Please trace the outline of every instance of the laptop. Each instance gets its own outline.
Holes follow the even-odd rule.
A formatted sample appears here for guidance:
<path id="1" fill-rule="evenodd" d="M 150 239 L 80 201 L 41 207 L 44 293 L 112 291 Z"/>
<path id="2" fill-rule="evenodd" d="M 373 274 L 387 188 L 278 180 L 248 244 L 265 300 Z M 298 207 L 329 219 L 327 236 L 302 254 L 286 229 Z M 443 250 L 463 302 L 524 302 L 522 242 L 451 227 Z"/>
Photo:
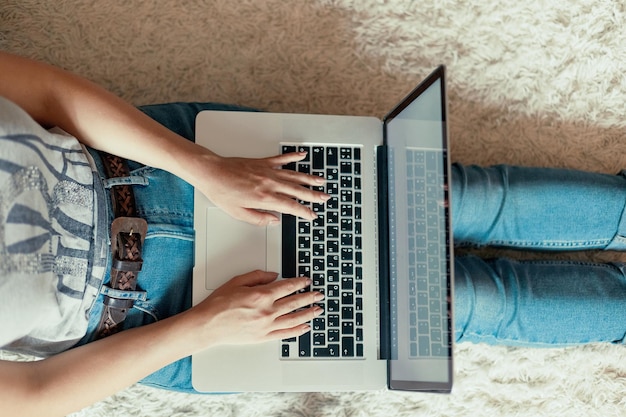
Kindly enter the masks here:
<path id="1" fill-rule="evenodd" d="M 450 198 L 445 68 L 440 65 L 381 121 L 372 117 L 241 112 L 201 111 L 196 118 L 196 142 L 223 156 L 266 157 L 293 151 L 308 151 L 306 159 L 284 168 L 326 177 L 326 184 L 320 189 L 333 197 L 325 204 L 310 205 L 319 217 L 312 222 L 282 214 L 280 225 L 257 227 L 230 218 L 196 190 L 195 197 L 195 264 L 193 276 L 193 305 L 198 304 L 229 278 L 257 269 L 279 272 L 279 280 L 303 275 L 312 278 L 311 290 L 325 292 L 325 299 L 319 303 L 325 313 L 310 322 L 312 330 L 301 337 L 250 345 L 213 347 L 192 356 L 192 384 L 200 392 L 292 391 L 309 392 L 391 389 L 411 391 L 450 392 L 453 378 L 453 328 L 452 313 L 453 285 L 453 245 L 448 202 Z"/>

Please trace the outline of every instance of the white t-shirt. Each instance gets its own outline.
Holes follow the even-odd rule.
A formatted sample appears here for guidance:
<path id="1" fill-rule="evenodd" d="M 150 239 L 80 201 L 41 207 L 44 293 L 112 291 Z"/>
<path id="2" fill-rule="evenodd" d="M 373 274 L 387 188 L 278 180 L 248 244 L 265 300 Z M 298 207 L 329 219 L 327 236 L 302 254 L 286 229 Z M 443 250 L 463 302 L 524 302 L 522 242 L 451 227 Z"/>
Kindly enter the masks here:
<path id="1" fill-rule="evenodd" d="M 96 197 L 100 185 L 87 152 L 76 139 L 61 132 L 46 131 L 18 106 L 0 96 L 0 348 L 40 356 L 47 356 L 67 349 L 83 337 L 87 328 L 89 311 L 97 295 L 104 271 L 101 243 L 95 238 L 98 206 Z"/>

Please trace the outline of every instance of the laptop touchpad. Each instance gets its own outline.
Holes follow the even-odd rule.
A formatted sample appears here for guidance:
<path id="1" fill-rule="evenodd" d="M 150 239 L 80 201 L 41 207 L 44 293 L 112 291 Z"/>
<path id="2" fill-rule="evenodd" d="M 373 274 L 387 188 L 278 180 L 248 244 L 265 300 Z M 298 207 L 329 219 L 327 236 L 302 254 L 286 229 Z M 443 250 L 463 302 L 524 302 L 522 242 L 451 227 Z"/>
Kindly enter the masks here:
<path id="1" fill-rule="evenodd" d="M 207 212 L 207 234 L 206 283 L 207 290 L 214 290 L 235 276 L 243 274 L 257 269 L 266 270 L 266 227 L 255 226 L 234 219 L 217 207 L 208 207 Z"/>

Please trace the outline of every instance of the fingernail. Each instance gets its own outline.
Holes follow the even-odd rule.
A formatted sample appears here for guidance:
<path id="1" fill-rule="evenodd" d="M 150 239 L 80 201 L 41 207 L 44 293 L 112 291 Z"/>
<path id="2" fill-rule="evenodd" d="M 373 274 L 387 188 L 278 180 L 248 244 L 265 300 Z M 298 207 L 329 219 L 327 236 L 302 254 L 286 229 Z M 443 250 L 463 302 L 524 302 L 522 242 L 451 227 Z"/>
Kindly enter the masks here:
<path id="1" fill-rule="evenodd" d="M 320 199 L 325 202 L 329 200 L 331 197 L 331 196 L 327 194 L 324 194 L 320 196 Z"/>
<path id="2" fill-rule="evenodd" d="M 324 299 L 325 298 L 324 294 L 320 293 L 318 293 L 314 296 L 314 300 L 316 301 L 320 301 Z"/>
<path id="3" fill-rule="evenodd" d="M 305 284 L 307 285 L 305 286 L 310 286 L 312 284 L 312 280 L 310 279 L 306 279 Z"/>
<path id="4" fill-rule="evenodd" d="M 315 306 L 313 310 L 314 314 L 314 315 L 318 315 L 322 313 L 323 313 L 324 310 L 320 307 Z"/>

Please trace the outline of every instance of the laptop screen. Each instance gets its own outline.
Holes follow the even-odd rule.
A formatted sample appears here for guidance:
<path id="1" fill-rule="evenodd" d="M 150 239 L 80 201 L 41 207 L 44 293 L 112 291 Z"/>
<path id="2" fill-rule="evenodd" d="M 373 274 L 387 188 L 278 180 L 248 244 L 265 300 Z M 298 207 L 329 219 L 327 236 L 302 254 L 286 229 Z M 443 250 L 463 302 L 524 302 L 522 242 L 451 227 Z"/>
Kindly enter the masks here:
<path id="1" fill-rule="evenodd" d="M 389 280 L 389 385 L 391 389 L 449 392 L 452 384 L 452 332 L 453 326 L 451 310 L 452 282 L 451 276 L 452 238 L 449 224 L 448 185 L 449 163 L 448 159 L 444 67 L 439 67 L 385 118 L 385 143 L 387 147 L 388 176 Z"/>

